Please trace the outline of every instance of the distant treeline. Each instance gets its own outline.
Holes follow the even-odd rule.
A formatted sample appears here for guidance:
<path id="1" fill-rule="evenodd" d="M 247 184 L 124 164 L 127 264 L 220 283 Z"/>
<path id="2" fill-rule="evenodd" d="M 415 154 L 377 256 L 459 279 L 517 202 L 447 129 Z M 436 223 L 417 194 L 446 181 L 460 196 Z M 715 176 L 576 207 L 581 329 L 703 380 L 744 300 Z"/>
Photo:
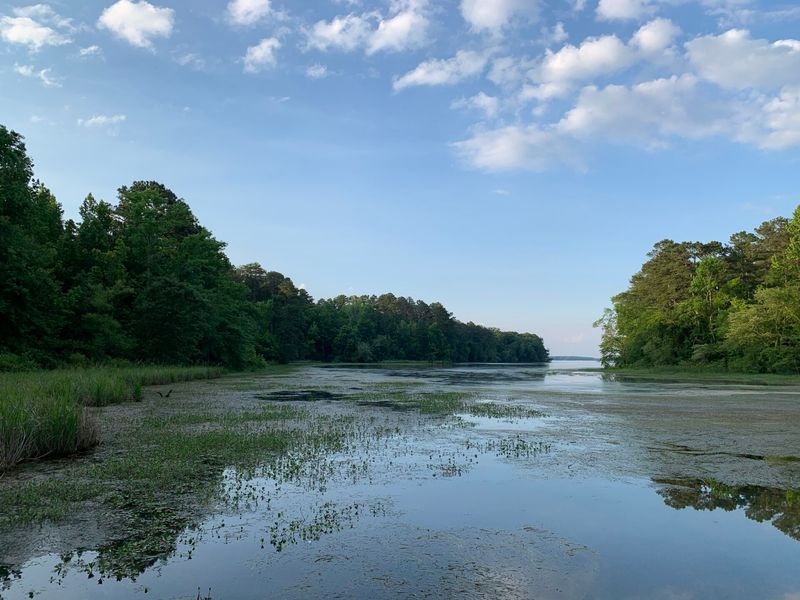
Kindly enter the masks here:
<path id="1" fill-rule="evenodd" d="M 734 233 L 728 243 L 711 243 L 660 241 L 649 254 L 650 258 L 632 278 L 629 289 L 613 298 L 613 305 L 596 324 L 604 329 L 601 346 L 604 364 L 620 366 L 704 365 L 740 371 L 790 373 L 800 373 L 800 210 L 798 206 L 792 219 L 778 218 L 765 222 L 754 231 Z"/>
<path id="2" fill-rule="evenodd" d="M 224 252 L 225 245 L 199 224 L 186 202 L 158 182 L 140 182 L 120 188 L 117 205 L 87 197 L 80 209 L 80 221 L 63 220 L 61 207 L 45 185 L 33 179 L 33 166 L 20 135 L 0 125 L 0 369 L 115 360 L 177 364 L 219 364 L 239 368 L 269 360 L 284 362 L 302 359 L 348 361 L 413 360 L 503 362 L 541 362 L 549 358 L 540 336 L 505 332 L 455 320 L 443 306 L 390 295 L 333 298 L 316 302 L 288 278 L 254 263 L 234 269 Z"/>

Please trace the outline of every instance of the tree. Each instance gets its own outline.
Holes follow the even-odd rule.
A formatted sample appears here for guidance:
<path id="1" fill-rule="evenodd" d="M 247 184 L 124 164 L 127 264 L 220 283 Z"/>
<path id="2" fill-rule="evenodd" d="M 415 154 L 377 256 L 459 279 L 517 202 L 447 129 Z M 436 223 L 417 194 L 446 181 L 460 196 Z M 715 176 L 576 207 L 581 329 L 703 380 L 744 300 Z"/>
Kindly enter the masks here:
<path id="1" fill-rule="evenodd" d="M 64 232 L 60 206 L 46 187 L 33 180 L 33 163 L 27 155 L 22 136 L 0 125 L 0 351 L 34 353 L 40 361 L 54 350 L 54 333 L 58 331 L 61 319 L 59 286 L 55 276 L 57 268 L 58 248 Z"/>

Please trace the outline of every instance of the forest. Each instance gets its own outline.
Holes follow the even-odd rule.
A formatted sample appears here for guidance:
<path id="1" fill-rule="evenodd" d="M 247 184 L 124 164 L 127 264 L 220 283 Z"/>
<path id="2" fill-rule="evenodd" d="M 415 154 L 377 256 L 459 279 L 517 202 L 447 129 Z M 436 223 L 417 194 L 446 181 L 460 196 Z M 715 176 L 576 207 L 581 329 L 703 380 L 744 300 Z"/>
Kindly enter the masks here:
<path id="1" fill-rule="evenodd" d="M 732 234 L 728 242 L 679 242 L 664 240 L 657 243 L 648 255 L 649 259 L 631 279 L 629 288 L 612 299 L 612 305 L 595 325 L 603 328 L 601 351 L 604 365 L 620 367 L 700 366 L 732 371 L 800 374 L 800 210 L 798 206 L 791 219 L 779 217 L 763 223 L 751 232 L 743 231 Z"/>
<path id="2" fill-rule="evenodd" d="M 21 135 L 0 125 L 0 371 L 112 363 L 151 363 L 181 365 L 222 365 L 236 369 L 257 366 L 267 361 L 286 362 L 299 360 L 344 361 L 421 360 L 463 362 L 547 362 L 549 353 L 538 335 L 502 331 L 456 320 L 442 305 L 386 294 L 379 296 L 341 296 L 316 301 L 288 277 L 254 263 L 236 267 L 226 258 L 225 245 L 200 224 L 185 201 L 159 182 L 141 181 L 120 188 L 116 205 L 89 195 L 80 208 L 80 220 L 64 219 L 62 208 L 50 190 L 34 177 L 33 166 Z"/>

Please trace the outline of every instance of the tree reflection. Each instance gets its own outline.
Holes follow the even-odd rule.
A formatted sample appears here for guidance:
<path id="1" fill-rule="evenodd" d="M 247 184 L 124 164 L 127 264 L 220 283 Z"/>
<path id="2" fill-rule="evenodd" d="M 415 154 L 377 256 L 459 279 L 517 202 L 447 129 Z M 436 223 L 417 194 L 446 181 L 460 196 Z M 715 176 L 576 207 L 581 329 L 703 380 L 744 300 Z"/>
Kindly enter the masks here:
<path id="1" fill-rule="evenodd" d="M 785 489 L 751 485 L 737 486 L 727 485 L 712 479 L 653 479 L 664 487 L 658 491 L 668 506 L 677 509 L 690 507 L 696 510 L 712 510 L 719 509 L 730 511 L 742 509 L 748 518 L 760 522 L 770 522 L 775 527 L 793 539 L 800 541 L 800 489 Z"/>

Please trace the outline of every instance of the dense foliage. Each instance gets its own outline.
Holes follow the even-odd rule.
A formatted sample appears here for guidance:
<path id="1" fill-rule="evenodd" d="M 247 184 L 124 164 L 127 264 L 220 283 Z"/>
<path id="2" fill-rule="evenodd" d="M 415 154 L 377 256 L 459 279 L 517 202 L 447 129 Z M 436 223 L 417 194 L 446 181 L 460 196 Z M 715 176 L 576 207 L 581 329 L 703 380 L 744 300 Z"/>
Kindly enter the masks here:
<path id="1" fill-rule="evenodd" d="M 601 347 L 604 364 L 620 366 L 707 365 L 741 371 L 800 373 L 800 210 L 798 206 L 792 219 L 778 218 L 765 222 L 752 232 L 736 232 L 727 243 L 711 243 L 660 241 L 649 254 L 649 259 L 632 278 L 629 289 L 613 298 L 613 305 L 597 323 L 604 328 Z"/>
<path id="2" fill-rule="evenodd" d="M 63 219 L 61 207 L 47 188 L 33 178 L 33 166 L 20 135 L 0 126 L 0 370 L 64 363 L 83 363 L 117 359 L 176 364 L 221 364 L 237 368 L 268 360 L 284 362 L 301 359 L 352 361 L 373 361 L 390 359 L 510 362 L 538 362 L 548 360 L 547 351 L 538 335 L 503 332 L 457 321 L 443 306 L 393 296 L 345 297 L 316 301 L 286 277 L 253 263 L 234 269 L 224 252 L 225 245 L 199 224 L 186 202 L 160 183 L 141 181 L 120 189 L 116 206 L 88 195 L 80 209 L 80 222 Z"/>

